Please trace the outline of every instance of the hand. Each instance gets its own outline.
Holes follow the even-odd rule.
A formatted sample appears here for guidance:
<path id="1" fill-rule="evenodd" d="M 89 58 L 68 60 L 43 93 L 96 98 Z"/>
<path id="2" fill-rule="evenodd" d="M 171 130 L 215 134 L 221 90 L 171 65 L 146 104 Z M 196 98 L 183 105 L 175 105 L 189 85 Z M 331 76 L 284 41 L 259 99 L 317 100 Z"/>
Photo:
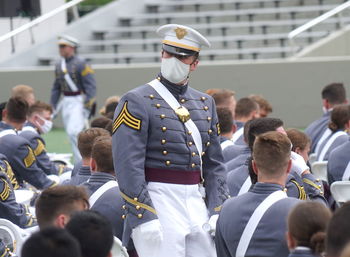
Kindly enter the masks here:
<path id="1" fill-rule="evenodd" d="M 303 157 L 300 155 L 292 151 L 291 154 L 292 166 L 292 170 L 296 172 L 299 176 L 303 176 L 301 175 L 309 171 L 309 168 L 306 163 Z"/>

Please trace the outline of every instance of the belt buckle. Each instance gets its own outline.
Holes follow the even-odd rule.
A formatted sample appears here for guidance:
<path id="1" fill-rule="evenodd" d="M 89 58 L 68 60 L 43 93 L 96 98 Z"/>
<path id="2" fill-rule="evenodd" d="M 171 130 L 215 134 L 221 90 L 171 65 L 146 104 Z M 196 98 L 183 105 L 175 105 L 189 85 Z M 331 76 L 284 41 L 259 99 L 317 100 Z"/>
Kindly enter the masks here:
<path id="1" fill-rule="evenodd" d="M 190 119 L 190 114 L 188 110 L 183 106 L 178 107 L 175 111 L 176 115 L 177 115 L 181 122 L 185 123 L 186 122 Z"/>

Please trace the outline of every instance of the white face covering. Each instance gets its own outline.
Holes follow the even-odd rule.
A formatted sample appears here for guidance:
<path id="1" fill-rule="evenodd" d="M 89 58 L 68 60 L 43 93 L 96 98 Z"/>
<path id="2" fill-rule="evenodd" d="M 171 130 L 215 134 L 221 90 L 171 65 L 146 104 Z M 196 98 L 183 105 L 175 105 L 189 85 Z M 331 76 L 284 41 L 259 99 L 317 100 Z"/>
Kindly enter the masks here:
<path id="1" fill-rule="evenodd" d="M 181 82 L 185 80 L 188 76 L 190 71 L 190 65 L 182 62 L 175 57 L 170 57 L 172 58 L 162 58 L 161 69 L 161 73 L 164 78 L 171 82 L 176 84 Z"/>
<path id="2" fill-rule="evenodd" d="M 39 116 L 38 117 L 45 123 L 42 125 L 38 124 L 39 126 L 39 128 L 43 134 L 47 133 L 52 129 L 53 123 L 52 121 L 44 119 L 43 117 Z"/>

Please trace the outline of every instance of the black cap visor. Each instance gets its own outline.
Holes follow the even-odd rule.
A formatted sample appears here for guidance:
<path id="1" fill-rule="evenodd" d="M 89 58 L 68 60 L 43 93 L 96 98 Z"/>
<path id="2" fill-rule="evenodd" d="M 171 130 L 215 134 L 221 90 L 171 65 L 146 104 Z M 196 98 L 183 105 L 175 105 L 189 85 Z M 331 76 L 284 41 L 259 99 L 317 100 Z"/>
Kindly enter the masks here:
<path id="1" fill-rule="evenodd" d="M 196 51 L 186 49 L 173 46 L 165 44 L 162 45 L 163 50 L 171 54 L 182 56 L 193 56 L 199 53 Z"/>

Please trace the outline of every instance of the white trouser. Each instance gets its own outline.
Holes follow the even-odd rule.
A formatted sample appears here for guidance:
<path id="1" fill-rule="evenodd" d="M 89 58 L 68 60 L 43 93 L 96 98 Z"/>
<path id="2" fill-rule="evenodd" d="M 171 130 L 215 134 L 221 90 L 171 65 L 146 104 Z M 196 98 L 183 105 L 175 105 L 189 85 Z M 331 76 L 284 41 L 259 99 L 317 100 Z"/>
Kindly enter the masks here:
<path id="1" fill-rule="evenodd" d="M 206 206 L 199 191 L 198 185 L 183 185 L 163 183 L 154 182 L 150 182 L 147 187 L 163 230 L 163 240 L 160 248 L 160 252 L 157 256 L 162 257 L 166 256 L 179 257 L 215 257 L 216 255 L 214 243 L 209 234 L 202 229 L 202 225 L 208 221 L 208 214 Z"/>
<path id="2" fill-rule="evenodd" d="M 68 134 L 71 145 L 75 162 L 81 160 L 81 156 L 77 146 L 77 137 L 79 133 L 83 130 L 85 126 L 85 122 L 83 102 L 83 98 L 82 94 L 77 96 L 67 96 L 63 97 L 62 102 L 62 118 L 65 129 L 67 134 Z"/>

